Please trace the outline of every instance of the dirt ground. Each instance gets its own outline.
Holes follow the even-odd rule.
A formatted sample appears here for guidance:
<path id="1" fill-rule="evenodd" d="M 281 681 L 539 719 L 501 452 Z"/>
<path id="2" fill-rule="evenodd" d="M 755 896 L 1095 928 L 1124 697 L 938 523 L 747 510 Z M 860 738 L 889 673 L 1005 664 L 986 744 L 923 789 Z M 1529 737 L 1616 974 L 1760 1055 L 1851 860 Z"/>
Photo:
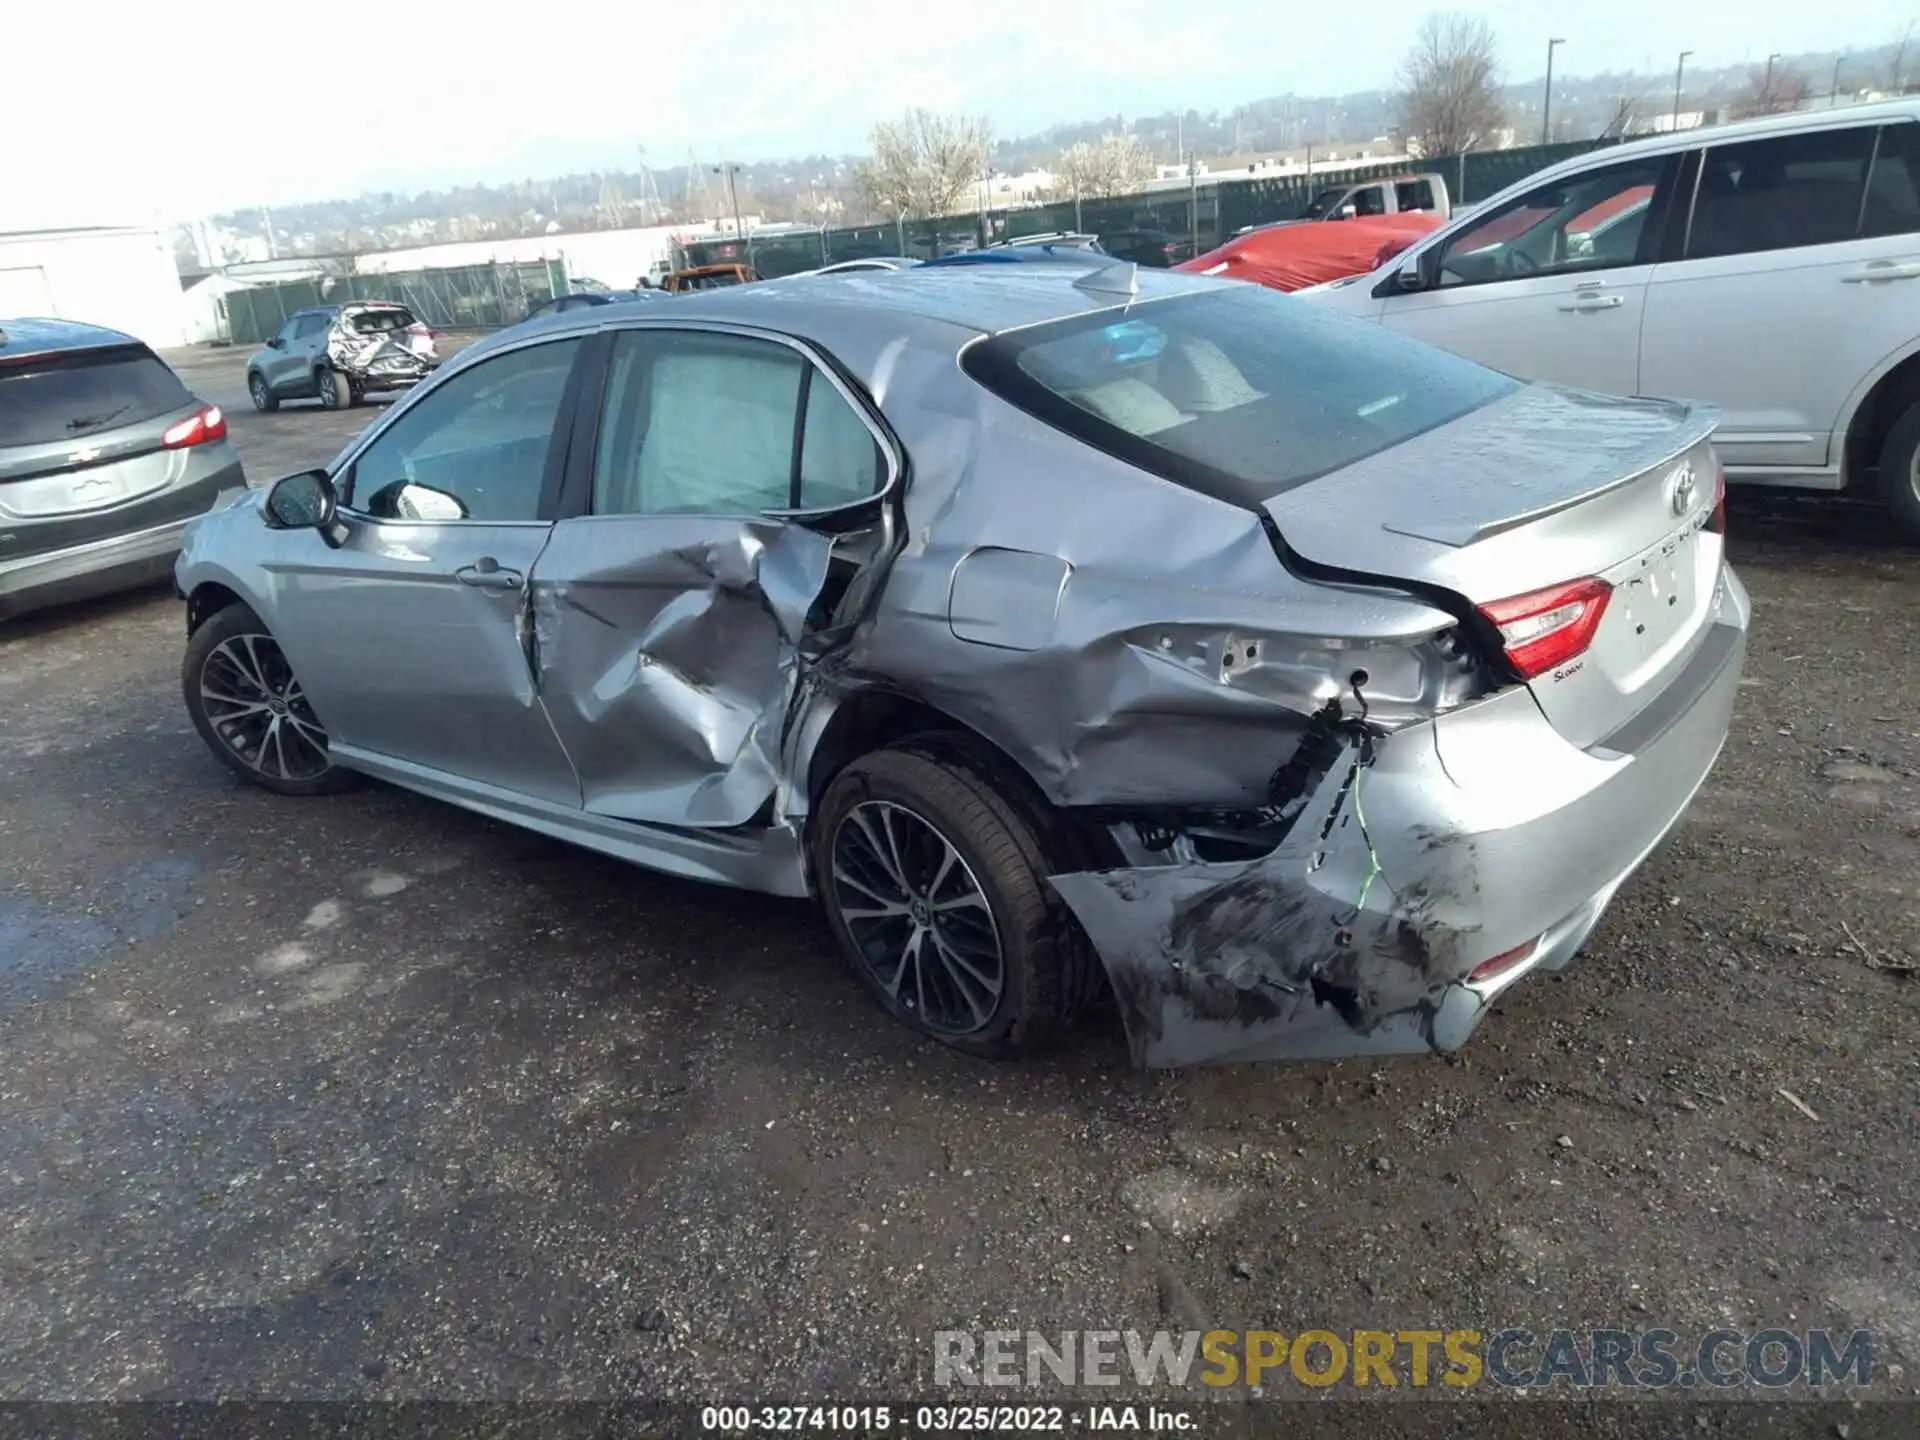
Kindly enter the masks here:
<path id="1" fill-rule="evenodd" d="M 194 736 L 178 695 L 182 608 L 156 592 L 26 618 L 0 636 L 0 1398 L 427 1397 L 772 1399 L 924 1393 L 936 1329 L 1586 1327 L 1872 1328 L 1880 1338 L 1881 1396 L 1920 1394 L 1920 1157 L 1916 1145 L 1920 976 L 1920 599 L 1914 561 L 1868 506 L 1736 494 L 1733 552 L 1756 601 L 1753 650 L 1730 745 L 1678 836 L 1626 889 L 1581 961 L 1515 988 L 1458 1058 L 1136 1073 L 1107 1029 L 1050 1062 L 1007 1069 L 964 1060 L 885 1021 L 856 988 L 809 907 L 659 878 L 390 788 L 302 803 L 239 786 Z M 328 460 L 368 416 L 292 405 L 267 418 L 246 409 L 238 354 L 207 351 L 183 365 L 190 383 L 227 406 L 253 481 Z M 1719 1404 L 1685 1431 L 1746 1434 L 1736 1405 Z"/>

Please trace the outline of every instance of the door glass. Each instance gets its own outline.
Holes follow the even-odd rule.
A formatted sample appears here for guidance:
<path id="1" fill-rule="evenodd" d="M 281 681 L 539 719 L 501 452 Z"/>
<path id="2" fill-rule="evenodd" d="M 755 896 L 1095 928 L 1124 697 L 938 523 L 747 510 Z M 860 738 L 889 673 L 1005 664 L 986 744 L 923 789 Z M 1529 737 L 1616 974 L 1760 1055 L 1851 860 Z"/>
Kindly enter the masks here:
<path id="1" fill-rule="evenodd" d="M 1694 205 L 1686 254 L 1689 259 L 1759 252 L 1840 242 L 1854 237 L 1875 130 L 1871 127 L 1819 130 L 1707 149 Z"/>
<path id="2" fill-rule="evenodd" d="M 1396 201 L 1399 212 L 1436 209 L 1430 181 L 1421 180 L 1401 182 L 1396 186 Z"/>
<path id="3" fill-rule="evenodd" d="M 1465 228 L 1444 246 L 1439 261 L 1439 284 L 1449 287 L 1556 273 L 1612 268 L 1638 263 L 1644 239 L 1651 240 L 1645 225 L 1668 157 L 1659 156 L 1568 176 L 1526 193 Z"/>
<path id="4" fill-rule="evenodd" d="M 371 517 L 386 519 L 467 519 L 499 523 L 538 520 L 542 483 L 569 371 L 581 342 L 572 338 L 516 350 L 486 361 L 446 381 L 409 408 L 354 461 L 350 492 L 358 509 Z"/>
<path id="5" fill-rule="evenodd" d="M 885 473 L 880 450 L 871 431 L 841 393 L 817 370 L 809 383 L 801 456 L 800 507 L 812 509 L 852 504 L 877 492 Z"/>
<path id="6" fill-rule="evenodd" d="M 1385 214 L 1385 187 L 1371 186 L 1356 190 L 1347 203 L 1352 206 L 1357 217 Z"/>
<path id="7" fill-rule="evenodd" d="M 1884 126 L 1866 190 L 1862 234 L 1868 238 L 1920 233 L 1920 124 L 1909 122 Z"/>
<path id="8" fill-rule="evenodd" d="M 294 339 L 308 339 L 328 328 L 331 317 L 319 314 L 299 316 L 297 328 L 294 335 Z"/>
<path id="9" fill-rule="evenodd" d="M 616 340 L 595 462 L 594 511 L 600 514 L 754 514 L 791 505 L 801 381 L 809 363 L 797 352 L 772 342 L 683 331 L 626 331 Z"/>
<path id="10" fill-rule="evenodd" d="M 287 321 L 277 335 L 277 339 L 290 344 L 296 336 L 300 328 L 302 316 Z"/>

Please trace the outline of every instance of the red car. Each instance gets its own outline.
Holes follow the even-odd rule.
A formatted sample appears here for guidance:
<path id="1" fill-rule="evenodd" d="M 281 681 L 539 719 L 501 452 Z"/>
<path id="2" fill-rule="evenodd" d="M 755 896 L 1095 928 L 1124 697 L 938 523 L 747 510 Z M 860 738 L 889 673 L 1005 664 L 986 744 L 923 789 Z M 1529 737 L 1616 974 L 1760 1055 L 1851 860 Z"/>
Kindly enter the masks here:
<path id="1" fill-rule="evenodd" d="M 1411 211 L 1332 222 L 1302 224 L 1255 231 L 1239 236 L 1216 249 L 1173 268 L 1182 272 L 1246 280 L 1286 292 L 1373 270 L 1442 224 L 1441 218 L 1427 211 Z"/>

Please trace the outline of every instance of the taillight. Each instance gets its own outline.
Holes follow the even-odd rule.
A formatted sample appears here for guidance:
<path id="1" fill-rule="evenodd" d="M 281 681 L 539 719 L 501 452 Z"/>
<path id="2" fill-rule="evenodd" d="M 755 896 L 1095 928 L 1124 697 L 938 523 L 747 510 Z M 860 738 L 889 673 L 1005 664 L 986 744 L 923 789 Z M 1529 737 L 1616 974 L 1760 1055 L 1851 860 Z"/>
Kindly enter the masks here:
<path id="1" fill-rule="evenodd" d="M 1593 641 L 1613 588 L 1605 580 L 1585 578 L 1483 605 L 1479 612 L 1497 628 L 1506 655 L 1522 679 L 1531 679 L 1582 654 Z"/>
<path id="2" fill-rule="evenodd" d="M 1724 535 L 1726 532 L 1726 504 L 1727 484 L 1724 469 L 1716 460 L 1716 487 L 1712 515 L 1706 527 L 1709 532 Z"/>
<path id="3" fill-rule="evenodd" d="M 218 407 L 209 406 L 198 413 L 167 428 L 162 434 L 162 445 L 166 448 L 185 448 L 226 438 L 228 430 L 224 415 Z"/>
<path id="4" fill-rule="evenodd" d="M 1492 982 L 1532 957 L 1538 945 L 1538 938 L 1528 940 L 1521 945 L 1482 962 L 1469 973 L 1467 982 L 1484 984 Z"/>

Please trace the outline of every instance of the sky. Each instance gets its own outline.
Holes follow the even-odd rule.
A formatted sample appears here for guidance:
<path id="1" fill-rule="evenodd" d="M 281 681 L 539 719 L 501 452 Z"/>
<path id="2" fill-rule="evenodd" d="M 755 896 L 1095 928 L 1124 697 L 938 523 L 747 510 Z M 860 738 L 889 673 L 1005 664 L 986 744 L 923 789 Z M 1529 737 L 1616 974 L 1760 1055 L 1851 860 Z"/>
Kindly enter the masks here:
<path id="1" fill-rule="evenodd" d="M 1389 86 L 1429 0 L 1374 0 L 1366 6 L 1275 7 L 1270 0 L 1210 0 L 1202 5 L 975 0 L 919 7 L 896 0 L 784 0 L 777 6 L 711 5 L 689 12 L 623 0 L 572 0 L 546 7 L 429 0 L 331 10 L 318 31 L 311 5 L 203 0 L 187 9 L 117 0 L 6 0 L 0 90 L 12 119 L 0 147 L 0 230 L 70 225 L 169 222 L 247 206 L 612 168 L 685 166 L 691 149 L 707 162 L 861 151 L 869 126 L 912 105 L 984 115 L 1002 137 L 1102 115 L 1222 110 L 1275 93 L 1330 94 Z M 1613 0 L 1590 6 L 1468 2 L 1457 5 L 1493 26 L 1509 81 L 1540 78 L 1548 38 L 1565 38 L 1555 62 L 1560 74 L 1669 70 L 1683 48 L 1702 66 L 1764 61 L 1767 54 L 1895 43 L 1920 14 L 1920 0 Z"/>

